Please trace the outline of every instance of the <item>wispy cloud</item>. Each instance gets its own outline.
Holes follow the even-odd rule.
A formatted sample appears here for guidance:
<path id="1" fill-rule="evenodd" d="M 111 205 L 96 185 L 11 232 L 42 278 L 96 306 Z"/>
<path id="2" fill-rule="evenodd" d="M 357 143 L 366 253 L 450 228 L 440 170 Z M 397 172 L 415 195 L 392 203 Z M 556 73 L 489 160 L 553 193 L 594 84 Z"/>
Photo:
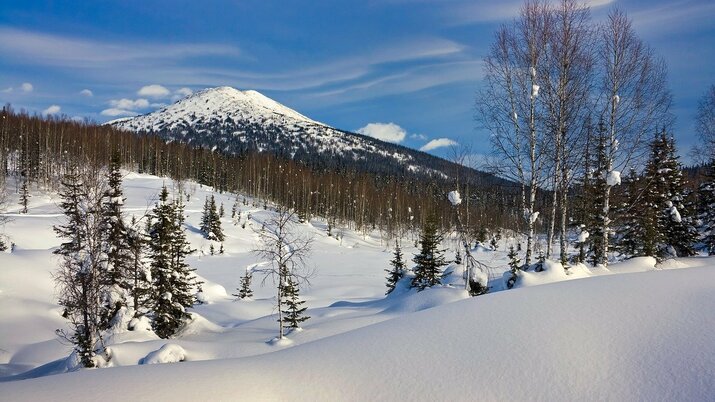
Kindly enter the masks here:
<path id="1" fill-rule="evenodd" d="M 119 43 L 76 38 L 69 36 L 65 36 L 34 32 L 5 27 L 0 27 L 0 35 L 3 39 L 0 43 L 0 50 L 6 59 L 13 59 L 37 65 L 42 65 L 79 68 L 85 69 L 103 67 L 121 68 L 125 64 L 140 62 L 145 63 L 154 63 L 197 56 L 217 55 L 222 56 L 236 56 L 240 54 L 239 49 L 233 46 L 195 43 L 185 44 Z"/>
<path id="2" fill-rule="evenodd" d="M 709 1 L 682 0 L 664 3 L 656 6 L 647 6 L 651 3 L 646 3 L 646 8 L 629 14 L 639 32 L 649 31 L 653 31 L 661 34 L 675 30 L 681 31 L 685 28 L 699 28 L 703 25 L 694 23 L 701 20 L 706 21 L 712 21 L 715 16 L 715 2 Z"/>
<path id="3" fill-rule="evenodd" d="M 32 84 L 28 82 L 25 82 L 21 84 L 20 88 L 23 92 L 27 93 L 32 92 L 34 88 Z"/>
<path id="4" fill-rule="evenodd" d="M 94 95 L 92 91 L 88 89 L 84 89 L 79 92 L 80 95 L 88 97 L 93 97 Z"/>
<path id="5" fill-rule="evenodd" d="M 480 0 L 476 1 L 462 1 L 446 3 L 442 9 L 442 13 L 449 24 L 458 25 L 509 20 L 518 16 L 524 1 L 522 0 L 503 0 L 499 1 L 487 0 Z M 615 0 L 584 0 L 583 3 L 593 9 L 601 7 L 615 2 Z M 551 0 L 552 3 L 556 4 L 558 0 Z"/>

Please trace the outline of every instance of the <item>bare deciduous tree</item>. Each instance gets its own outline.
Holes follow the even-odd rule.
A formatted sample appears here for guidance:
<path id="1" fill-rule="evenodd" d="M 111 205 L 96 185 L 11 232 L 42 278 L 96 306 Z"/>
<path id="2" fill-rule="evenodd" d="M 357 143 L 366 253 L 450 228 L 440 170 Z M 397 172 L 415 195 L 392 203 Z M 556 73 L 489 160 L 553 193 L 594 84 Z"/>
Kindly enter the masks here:
<path id="1" fill-rule="evenodd" d="M 546 257 L 551 255 L 555 232 L 555 223 L 559 219 L 560 247 L 560 260 L 566 263 L 567 241 L 566 233 L 568 205 L 568 190 L 576 162 L 581 159 L 588 112 L 593 79 L 593 50 L 594 38 L 589 9 L 576 0 L 563 0 L 551 9 L 553 26 L 549 33 L 549 40 L 546 53 L 546 62 L 539 71 L 543 84 L 543 95 L 546 112 L 546 127 L 550 135 L 552 161 L 551 172 L 552 205 L 549 221 Z"/>
<path id="2" fill-rule="evenodd" d="M 310 254 L 313 240 L 296 229 L 297 217 L 294 211 L 285 207 L 279 207 L 275 216 L 265 221 L 265 225 L 263 229 L 257 231 L 261 243 L 252 251 L 260 257 L 270 262 L 268 266 L 256 269 L 255 272 L 264 274 L 262 285 L 269 279 L 276 285 L 277 293 L 277 307 L 279 327 L 278 339 L 283 339 L 285 335 L 284 330 L 283 302 L 285 297 L 282 293 L 285 283 L 291 282 L 296 285 L 302 285 L 309 284 L 309 279 L 314 271 L 307 266 L 307 259 Z"/>
<path id="3" fill-rule="evenodd" d="M 548 3 L 540 0 L 529 0 L 522 7 L 519 18 L 512 24 L 502 26 L 497 33 L 489 54 L 485 59 L 485 85 L 477 98 L 477 120 L 490 131 L 497 162 L 493 167 L 496 172 L 519 182 L 522 190 L 522 207 L 526 223 L 527 246 L 525 260 L 526 265 L 530 264 L 534 246 L 535 224 L 539 214 L 535 209 L 538 189 L 545 184 L 544 170 L 546 161 L 547 138 L 543 128 L 542 110 L 543 106 L 539 96 L 540 80 L 538 69 L 545 61 L 549 32 L 552 23 Z"/>
<path id="4" fill-rule="evenodd" d="M 656 125 L 666 126 L 671 123 L 672 118 L 669 114 L 671 95 L 667 87 L 666 78 L 667 69 L 663 60 L 656 57 L 651 49 L 637 35 L 633 29 L 631 21 L 624 12 L 614 8 L 609 14 L 600 32 L 600 47 L 597 59 L 601 69 L 598 104 L 602 118 L 607 127 L 606 162 L 604 171 L 597 173 L 609 176 L 615 171 L 620 170 L 643 155 L 645 141 L 648 133 L 656 132 Z M 603 213 L 605 217 L 602 230 L 603 244 L 598 262 L 607 265 L 610 225 L 610 190 L 615 181 L 607 180 L 608 184 L 605 188 Z"/>

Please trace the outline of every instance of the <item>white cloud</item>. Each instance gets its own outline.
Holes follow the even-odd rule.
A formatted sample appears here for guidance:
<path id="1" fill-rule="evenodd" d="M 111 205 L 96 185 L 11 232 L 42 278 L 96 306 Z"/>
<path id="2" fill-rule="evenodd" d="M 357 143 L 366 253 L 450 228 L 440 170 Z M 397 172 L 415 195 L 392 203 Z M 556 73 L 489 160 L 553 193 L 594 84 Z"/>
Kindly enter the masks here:
<path id="1" fill-rule="evenodd" d="M 175 91 L 175 94 L 179 95 L 183 97 L 188 96 L 193 94 L 193 92 L 190 88 L 184 87 Z"/>
<path id="2" fill-rule="evenodd" d="M 117 100 L 110 100 L 109 102 L 110 106 L 117 109 L 132 110 L 148 108 L 150 105 L 147 99 L 141 98 L 134 100 L 124 98 Z"/>
<path id="3" fill-rule="evenodd" d="M 420 151 L 427 152 L 438 148 L 458 145 L 457 142 L 448 138 L 440 138 L 438 139 L 434 139 L 430 141 L 423 146 L 419 149 Z"/>
<path id="4" fill-rule="evenodd" d="M 193 92 L 190 88 L 184 87 L 174 91 L 174 93 L 171 98 L 172 102 L 175 102 L 188 96 L 193 94 Z"/>
<path id="5" fill-rule="evenodd" d="M 356 131 L 359 133 L 365 135 L 384 141 L 394 143 L 400 143 L 406 138 L 406 131 L 398 125 L 393 123 L 370 123 Z"/>
<path id="6" fill-rule="evenodd" d="M 62 108 L 58 105 L 52 105 L 47 108 L 48 109 L 43 110 L 42 114 L 47 115 L 60 113 L 61 109 Z"/>
<path id="7" fill-rule="evenodd" d="M 88 89 L 82 89 L 84 90 L 80 91 L 80 95 L 88 97 L 93 97 L 94 95 L 92 91 Z"/>
<path id="8" fill-rule="evenodd" d="M 141 88 L 137 93 L 138 95 L 143 96 L 154 98 L 163 98 L 168 97 L 171 93 L 167 88 L 161 85 L 155 84 L 151 84 L 153 85 L 148 85 Z"/>
<path id="9" fill-rule="evenodd" d="M 5 93 L 10 93 L 14 90 L 13 89 L 12 87 L 10 87 L 0 90 L 0 92 Z"/>
<path id="10" fill-rule="evenodd" d="M 134 112 L 117 108 L 109 108 L 101 111 L 101 115 L 113 117 L 128 116 L 133 116 L 137 114 L 138 113 Z"/>
<path id="11" fill-rule="evenodd" d="M 415 133 L 416 134 L 411 134 L 410 137 L 412 139 L 422 140 L 423 141 L 427 140 L 427 136 L 423 134 L 419 134 Z"/>
<path id="12" fill-rule="evenodd" d="M 24 82 L 26 83 L 22 83 L 20 89 L 24 92 L 32 92 L 34 88 L 32 84 L 28 82 Z"/>

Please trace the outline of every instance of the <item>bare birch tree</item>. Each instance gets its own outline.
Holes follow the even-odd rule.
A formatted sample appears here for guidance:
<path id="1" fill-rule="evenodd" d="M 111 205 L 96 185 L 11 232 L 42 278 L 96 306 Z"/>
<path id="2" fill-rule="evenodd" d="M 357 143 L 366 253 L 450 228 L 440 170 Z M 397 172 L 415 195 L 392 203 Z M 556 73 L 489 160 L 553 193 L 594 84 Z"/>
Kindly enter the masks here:
<path id="1" fill-rule="evenodd" d="M 277 307 L 279 327 L 278 339 L 283 339 L 285 335 L 284 308 L 284 297 L 283 290 L 286 284 L 301 285 L 309 284 L 309 279 L 313 273 L 306 263 L 311 251 L 313 239 L 300 233 L 296 227 L 297 217 L 294 211 L 285 207 L 279 207 L 275 216 L 265 221 L 264 229 L 258 231 L 260 243 L 252 252 L 271 263 L 268 267 L 254 270 L 264 274 L 262 285 L 269 279 L 276 285 L 277 293 Z"/>
<path id="2" fill-rule="evenodd" d="M 497 33 L 489 54 L 484 61 L 484 86 L 477 97 L 477 119 L 491 134 L 491 139 L 497 162 L 494 166 L 495 172 L 520 182 L 522 193 L 521 202 L 525 220 L 527 241 L 525 265 L 529 265 L 533 256 L 536 220 L 539 214 L 536 208 L 537 191 L 544 183 L 545 151 L 548 143 L 543 128 L 543 121 L 540 117 L 543 106 L 539 99 L 540 78 L 536 72 L 544 61 L 551 23 L 548 3 L 540 0 L 529 0 L 522 7 L 519 18 L 511 24 L 502 26 Z"/>
<path id="3" fill-rule="evenodd" d="M 618 183 L 618 171 L 642 155 L 647 134 L 656 131 L 656 125 L 666 126 L 671 123 L 672 118 L 669 114 L 671 95 L 667 87 L 666 79 L 667 71 L 664 61 L 656 57 L 651 49 L 635 33 L 631 21 L 624 12 L 615 9 L 610 12 L 606 21 L 600 30 L 600 46 L 597 61 L 600 65 L 599 97 L 597 103 L 607 130 L 606 155 L 606 162 L 604 170 L 597 173 L 606 176 L 607 185 L 604 191 L 603 225 L 601 232 L 603 237 L 601 250 L 597 250 L 599 263 L 607 265 L 608 261 L 610 222 L 610 195 L 611 187 Z"/>
<path id="4" fill-rule="evenodd" d="M 563 0 L 550 10 L 553 23 L 546 52 L 546 60 L 540 74 L 543 84 L 543 95 L 546 112 L 546 126 L 551 138 L 551 151 L 552 158 L 551 175 L 552 202 L 549 222 L 546 258 L 550 257 L 555 235 L 555 223 L 559 221 L 560 261 L 565 264 L 567 259 L 567 248 L 568 190 L 575 163 L 581 159 L 588 112 L 593 79 L 593 51 L 594 37 L 590 17 L 590 10 L 575 0 Z"/>

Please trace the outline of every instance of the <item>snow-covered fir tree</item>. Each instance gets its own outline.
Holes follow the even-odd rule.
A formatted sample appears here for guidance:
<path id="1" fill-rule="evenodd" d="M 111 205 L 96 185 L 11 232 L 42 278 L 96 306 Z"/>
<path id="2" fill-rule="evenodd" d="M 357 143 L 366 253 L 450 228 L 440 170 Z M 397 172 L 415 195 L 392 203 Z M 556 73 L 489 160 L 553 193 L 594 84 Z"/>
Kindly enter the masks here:
<path id="1" fill-rule="evenodd" d="M 253 297 L 253 292 L 251 288 L 252 276 L 252 271 L 249 267 L 241 278 L 240 283 L 240 287 L 238 288 L 238 292 L 233 295 L 240 299 L 245 299 Z"/>
<path id="2" fill-rule="evenodd" d="M 132 216 L 132 220 L 127 230 L 127 245 L 130 257 L 130 264 L 127 271 L 127 279 L 130 285 L 129 290 L 129 297 L 131 301 L 131 307 L 134 312 L 134 317 L 139 317 L 144 315 L 150 310 L 149 300 L 152 291 L 150 270 L 145 261 L 148 244 L 147 239 L 147 235 L 134 216 Z"/>
<path id="3" fill-rule="evenodd" d="M 665 209 L 661 217 L 666 243 L 666 249 L 662 251 L 662 255 L 679 256 L 691 256 L 695 254 L 694 245 L 698 238 L 692 211 L 688 210 L 686 202 L 686 193 L 681 165 L 676 151 L 674 137 L 670 136 L 663 129 L 660 140 L 666 150 L 660 175 L 666 184 L 667 194 L 666 192 Z"/>
<path id="4" fill-rule="evenodd" d="M 20 199 L 19 203 L 22 207 L 20 213 L 24 214 L 28 213 L 28 207 L 30 195 L 28 185 L 28 181 L 27 177 L 23 177 L 22 183 L 20 189 Z"/>
<path id="5" fill-rule="evenodd" d="M 605 212 L 605 198 L 607 183 L 606 175 L 609 173 L 606 170 L 608 162 L 605 126 L 602 120 L 598 125 L 596 135 L 595 160 L 593 166 L 593 173 L 589 182 L 588 193 L 590 200 L 589 206 L 586 211 L 586 229 L 589 233 L 590 245 L 589 252 L 591 265 L 606 264 L 607 262 L 604 258 L 604 250 L 606 246 L 604 239 L 604 228 L 608 228 L 610 222 Z"/>
<path id="6" fill-rule="evenodd" d="M 108 168 L 107 175 L 107 182 L 108 186 L 104 194 L 104 200 L 102 205 L 103 227 L 107 257 L 107 270 L 106 281 L 107 293 L 102 301 L 106 304 L 107 316 L 103 318 L 103 327 L 107 328 L 113 318 L 120 309 L 127 306 L 127 296 L 132 284 L 128 275 L 132 262 L 131 250 L 129 246 L 128 232 L 124 220 L 122 209 L 125 200 L 123 196 L 122 185 L 122 178 L 118 156 L 114 156 Z"/>
<path id="7" fill-rule="evenodd" d="M 385 270 L 388 274 L 387 273 L 386 281 L 387 289 L 386 294 L 390 293 L 394 290 L 396 285 L 399 281 L 405 274 L 406 268 L 402 252 L 398 242 L 396 241 L 392 260 L 390 262 L 391 268 Z"/>
<path id="8" fill-rule="evenodd" d="M 212 194 L 211 197 L 206 199 L 204 206 L 201 222 L 200 230 L 204 233 L 204 235 L 208 240 L 219 241 L 224 241 L 224 234 L 221 225 L 220 217 L 224 213 L 219 213 L 216 206 L 215 198 Z"/>
<path id="9" fill-rule="evenodd" d="M 416 264 L 414 270 L 415 276 L 412 281 L 412 287 L 416 287 L 420 291 L 426 288 L 436 285 L 441 284 L 442 267 L 447 265 L 444 255 L 445 250 L 439 248 L 443 237 L 438 231 L 436 220 L 432 217 L 428 219 L 423 228 L 420 239 L 420 252 L 414 256 L 413 261 Z"/>
<path id="10" fill-rule="evenodd" d="M 65 217 L 65 223 L 53 227 L 57 236 L 65 240 L 54 253 L 61 257 L 59 268 L 54 276 L 59 293 L 59 303 L 64 309 L 63 315 L 70 322 L 71 334 L 58 329 L 59 335 L 71 341 L 79 361 L 85 367 L 94 367 L 98 365 L 97 354 L 102 352 L 101 332 L 103 325 L 103 317 L 107 316 L 106 306 L 102 302 L 102 297 L 107 293 L 106 270 L 107 257 L 105 251 L 102 227 L 102 193 L 99 180 L 92 181 L 90 177 L 83 177 L 76 166 L 72 166 L 62 179 L 60 195 L 62 199 L 60 207 Z"/>
<path id="11" fill-rule="evenodd" d="M 151 295 L 152 325 L 156 334 L 162 338 L 168 338 L 176 332 L 184 320 L 190 318 L 186 310 L 196 302 L 194 291 L 196 284 L 196 279 L 191 268 L 185 262 L 185 258 L 191 251 L 186 240 L 182 226 L 183 220 L 183 207 L 181 203 L 173 203 L 169 201 L 168 191 L 164 185 L 161 191 L 159 200 L 152 212 L 149 225 L 151 273 L 153 287 Z"/>
<path id="12" fill-rule="evenodd" d="M 642 179 L 628 178 L 627 195 L 630 199 L 628 208 L 623 214 L 623 232 L 620 242 L 621 252 L 629 256 L 650 256 L 661 258 L 694 255 L 693 245 L 698 237 L 692 218 L 684 203 L 685 195 L 682 174 L 682 167 L 679 163 L 672 138 L 668 137 L 665 131 L 660 131 L 651 143 L 650 155 Z"/>
<path id="13" fill-rule="evenodd" d="M 304 306 L 305 301 L 300 299 L 299 294 L 299 288 L 295 276 L 291 274 L 287 267 L 283 266 L 283 281 L 281 284 L 280 294 L 283 299 L 281 304 L 283 309 L 283 321 L 284 329 L 289 330 L 294 330 L 300 328 L 300 324 L 310 318 L 304 313 L 308 308 Z"/>
<path id="14" fill-rule="evenodd" d="M 511 289 L 515 285 L 518 278 L 518 272 L 521 267 L 521 261 L 518 257 L 518 254 L 514 247 L 515 246 L 510 246 L 509 251 L 507 255 L 509 259 L 510 274 L 508 277 L 506 284 L 508 289 Z"/>

